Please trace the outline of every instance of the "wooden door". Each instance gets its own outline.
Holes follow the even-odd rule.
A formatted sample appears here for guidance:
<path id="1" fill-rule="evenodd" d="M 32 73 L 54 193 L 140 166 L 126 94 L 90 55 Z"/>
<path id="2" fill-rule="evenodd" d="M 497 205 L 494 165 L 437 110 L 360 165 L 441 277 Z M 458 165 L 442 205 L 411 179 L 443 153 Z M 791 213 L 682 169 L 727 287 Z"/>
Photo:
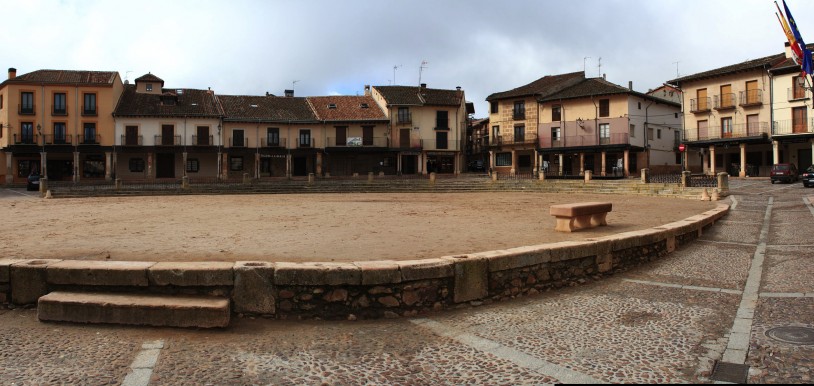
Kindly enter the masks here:
<path id="1" fill-rule="evenodd" d="M 197 129 L 197 142 L 196 144 L 200 146 L 207 146 L 212 145 L 209 140 L 209 127 L 207 126 L 198 126 Z"/>
<path id="2" fill-rule="evenodd" d="M 171 153 L 157 153 L 156 156 L 156 178 L 175 178 L 175 155 Z"/>
<path id="3" fill-rule="evenodd" d="M 697 91 L 697 110 L 699 111 L 708 110 L 709 106 L 707 98 L 707 90 L 705 89 L 700 89 L 698 90 Z"/>
<path id="4" fill-rule="evenodd" d="M 698 121 L 698 135 L 697 140 L 704 140 L 709 139 L 708 126 L 708 121 L 706 120 L 701 120 L 703 121 Z"/>
<path id="5" fill-rule="evenodd" d="M 342 126 L 340 127 L 336 127 L 336 140 L 335 145 L 338 146 L 346 146 L 347 144 L 347 127 Z"/>
<path id="6" fill-rule="evenodd" d="M 138 142 L 138 127 L 136 126 L 126 126 L 125 142 L 126 145 L 131 146 L 139 145 Z"/>
<path id="7" fill-rule="evenodd" d="M 161 145 L 170 146 L 170 145 L 174 145 L 174 126 L 172 125 L 162 125 L 162 136 Z"/>
<path id="8" fill-rule="evenodd" d="M 760 134 L 759 119 L 759 114 L 754 114 L 752 115 L 747 115 L 747 136 L 756 136 Z"/>
<path id="9" fill-rule="evenodd" d="M 753 104 L 758 103 L 759 99 L 758 98 L 758 83 L 755 79 L 754 81 L 746 81 L 746 104 Z"/>
<path id="10" fill-rule="evenodd" d="M 400 139 L 399 144 L 400 144 L 399 148 L 410 148 L 411 143 L 410 138 L 411 129 L 400 129 Z"/>
<path id="11" fill-rule="evenodd" d="M 806 107 L 797 107 L 792 109 L 792 119 L 793 133 L 804 133 L 808 131 L 807 122 L 807 114 Z"/>
<path id="12" fill-rule="evenodd" d="M 732 85 L 724 85 L 719 89 L 721 89 L 720 100 L 720 107 L 725 108 L 734 106 L 734 96 L 732 93 Z"/>
<path id="13" fill-rule="evenodd" d="M 372 146 L 374 142 L 373 137 L 373 131 L 374 131 L 372 126 L 363 126 L 363 141 L 362 145 L 365 146 Z"/>

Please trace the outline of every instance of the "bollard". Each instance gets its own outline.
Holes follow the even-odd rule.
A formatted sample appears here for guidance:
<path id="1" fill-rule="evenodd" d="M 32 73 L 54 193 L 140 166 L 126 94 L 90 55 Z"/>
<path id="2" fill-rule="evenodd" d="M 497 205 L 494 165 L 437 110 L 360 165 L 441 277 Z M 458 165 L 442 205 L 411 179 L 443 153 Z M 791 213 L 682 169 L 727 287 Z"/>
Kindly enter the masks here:
<path id="1" fill-rule="evenodd" d="M 122 180 L 120 178 L 116 178 L 118 179 L 115 179 L 115 190 L 121 190 L 123 186 Z"/>
<path id="2" fill-rule="evenodd" d="M 646 168 L 642 169 L 641 170 L 641 183 L 642 183 L 646 184 L 650 182 L 650 170 Z"/>
<path id="3" fill-rule="evenodd" d="M 378 175 L 380 177 L 384 177 L 385 175 L 386 174 L 382 171 L 380 171 Z"/>
<path id="4" fill-rule="evenodd" d="M 436 181 L 436 174 L 437 173 L 434 172 L 430 173 L 429 178 L 430 183 L 435 183 Z"/>
<path id="5" fill-rule="evenodd" d="M 309 173 L 308 176 L 308 183 L 313 185 L 315 177 L 314 173 Z"/>
<path id="6" fill-rule="evenodd" d="M 719 173 L 717 176 L 718 190 L 723 194 L 728 194 L 729 190 L 729 184 L 728 179 L 729 175 L 726 173 Z"/>
<path id="7" fill-rule="evenodd" d="M 701 196 L 701 201 L 710 201 L 711 198 L 710 197 L 707 188 L 704 188 L 704 189 Z"/>
<path id="8" fill-rule="evenodd" d="M 584 182 L 587 183 L 591 181 L 592 179 L 592 171 L 590 170 L 586 170 L 584 173 Z"/>
<path id="9" fill-rule="evenodd" d="M 491 175 L 493 183 L 494 181 L 495 183 L 498 179 L 498 173 L 495 171 L 493 171 Z"/>
<path id="10" fill-rule="evenodd" d="M 250 185 L 251 183 L 251 179 L 250 181 L 249 175 L 248 173 L 244 173 L 243 176 L 243 184 L 246 185 Z"/>
<path id="11" fill-rule="evenodd" d="M 712 192 L 710 199 L 710 201 L 719 201 L 720 199 L 720 197 L 717 189 L 713 189 Z"/>
<path id="12" fill-rule="evenodd" d="M 685 188 L 690 187 L 691 183 L 691 172 L 689 171 L 684 171 L 685 172 L 682 172 L 681 181 L 681 185 Z"/>
<path id="13" fill-rule="evenodd" d="M 45 197 L 46 193 L 47 191 L 48 193 L 48 178 L 42 177 L 41 176 L 40 181 L 39 190 L 41 197 Z"/>
<path id="14" fill-rule="evenodd" d="M 545 174 L 544 172 L 540 172 L 538 176 L 540 181 L 544 181 L 545 179 Z"/>
<path id="15" fill-rule="evenodd" d="M 374 174 L 373 172 L 369 172 L 368 175 L 368 182 L 373 182 L 374 180 Z"/>
<path id="16" fill-rule="evenodd" d="M 352 176 L 353 178 L 357 178 L 359 177 L 359 173 L 353 173 Z"/>
<path id="17" fill-rule="evenodd" d="M 187 190 L 190 188 L 189 181 L 189 177 L 187 176 L 183 176 L 182 179 L 182 189 Z"/>

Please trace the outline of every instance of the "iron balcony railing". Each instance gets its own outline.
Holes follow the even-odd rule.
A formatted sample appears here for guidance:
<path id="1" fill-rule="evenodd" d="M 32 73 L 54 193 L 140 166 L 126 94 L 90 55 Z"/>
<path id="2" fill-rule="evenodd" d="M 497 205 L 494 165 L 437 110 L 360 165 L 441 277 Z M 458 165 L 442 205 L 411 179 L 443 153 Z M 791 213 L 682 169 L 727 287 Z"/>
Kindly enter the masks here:
<path id="1" fill-rule="evenodd" d="M 78 144 L 81 145 L 97 145 L 101 143 L 101 135 L 97 134 L 95 135 L 79 135 L 78 138 Z"/>
<path id="2" fill-rule="evenodd" d="M 807 90 L 803 88 L 787 88 L 788 101 L 795 101 L 800 100 L 811 99 L 812 95 L 811 90 Z"/>
<path id="3" fill-rule="evenodd" d="M 525 120 L 526 118 L 526 116 L 525 111 L 521 111 L 515 110 L 513 112 L 512 118 L 513 116 L 513 120 Z"/>
<path id="4" fill-rule="evenodd" d="M 412 122 L 412 113 L 408 112 L 407 113 L 403 113 L 399 112 L 397 115 L 397 123 L 400 124 L 411 124 Z"/>
<path id="5" fill-rule="evenodd" d="M 806 134 L 810 134 L 814 133 L 814 120 L 810 119 L 804 120 L 783 120 L 774 122 L 772 130 L 772 135 L 783 135 Z"/>
<path id="6" fill-rule="evenodd" d="M 38 135 L 34 134 L 18 134 L 14 133 L 14 145 L 34 145 L 38 144 Z"/>
<path id="7" fill-rule="evenodd" d="M 230 137 L 229 140 L 229 146 L 232 147 L 248 147 L 249 143 L 249 142 L 248 138 L 238 138 Z"/>
<path id="8" fill-rule="evenodd" d="M 67 113 L 68 109 L 67 104 L 60 106 L 53 106 L 52 112 L 52 116 L 66 116 L 69 114 Z"/>
<path id="9" fill-rule="evenodd" d="M 18 104 L 18 114 L 21 115 L 35 115 L 36 111 L 35 109 L 35 105 L 24 105 L 20 104 L 19 106 Z"/>
<path id="10" fill-rule="evenodd" d="M 394 147 L 399 149 L 408 150 L 422 150 L 424 145 L 422 139 L 414 138 L 407 139 L 401 139 L 394 143 Z"/>
<path id="11" fill-rule="evenodd" d="M 714 108 L 717 110 L 735 109 L 736 105 L 736 95 L 733 93 L 725 93 L 727 94 L 716 95 L 714 98 Z"/>
<path id="12" fill-rule="evenodd" d="M 522 135 L 511 135 L 493 136 L 487 145 L 497 147 L 501 146 L 524 145 L 536 145 L 538 142 L 538 137 L 537 133 L 529 133 L 527 132 Z"/>
<path id="13" fill-rule="evenodd" d="M 192 138 L 192 146 L 213 146 L 214 144 L 214 137 L 211 135 L 207 136 L 203 136 L 193 135 Z"/>
<path id="14" fill-rule="evenodd" d="M 143 136 L 141 135 L 131 136 L 125 135 L 121 135 L 121 142 L 120 142 L 122 146 L 142 146 L 143 144 Z"/>
<path id="15" fill-rule="evenodd" d="M 384 137 L 374 137 L 370 138 L 358 137 L 345 137 L 347 138 L 328 137 L 326 147 L 340 147 L 344 148 L 349 147 L 389 147 L 388 138 Z"/>
<path id="16" fill-rule="evenodd" d="M 52 135 L 54 134 L 43 135 L 44 139 L 46 145 L 73 145 L 72 136 L 68 134 Z"/>
<path id="17" fill-rule="evenodd" d="M 683 140 L 686 142 L 711 140 L 720 139 L 733 139 L 749 137 L 755 137 L 769 134 L 769 127 L 768 122 L 759 122 L 750 124 L 746 123 L 732 125 L 730 130 L 725 130 L 729 127 L 713 126 L 705 128 L 695 128 L 685 129 Z"/>
<path id="18" fill-rule="evenodd" d="M 763 101 L 763 97 L 762 90 L 750 90 L 746 91 L 740 91 L 739 96 L 740 105 L 745 107 L 752 106 L 762 105 Z"/>
<path id="19" fill-rule="evenodd" d="M 299 138 L 297 141 L 297 147 L 298 149 L 303 148 L 315 148 L 315 138 Z"/>
<path id="20" fill-rule="evenodd" d="M 285 148 L 287 145 L 287 138 L 261 138 L 261 147 L 266 147 L 273 148 L 280 147 Z"/>
<path id="21" fill-rule="evenodd" d="M 435 139 L 423 139 L 422 141 L 424 150 L 459 150 L 458 143 L 459 145 L 460 140 L 453 140 L 439 141 Z"/>
<path id="22" fill-rule="evenodd" d="M 154 142 L 155 146 L 181 146 L 181 135 L 166 136 L 160 135 L 155 135 Z"/>
<path id="23" fill-rule="evenodd" d="M 629 144 L 629 133 L 612 133 L 607 137 L 598 137 L 595 135 L 589 135 L 567 136 L 554 139 L 551 137 L 541 137 L 539 141 L 541 148 L 558 148 L 577 147 L 592 146 L 615 145 L 625 145 Z"/>
<path id="24" fill-rule="evenodd" d="M 690 99 L 690 110 L 692 113 L 709 112 L 712 106 L 711 102 L 711 98 L 707 97 L 705 98 L 696 98 Z"/>
<path id="25" fill-rule="evenodd" d="M 89 107 L 83 106 L 82 111 L 82 116 L 97 116 L 97 111 L 96 107 Z"/>

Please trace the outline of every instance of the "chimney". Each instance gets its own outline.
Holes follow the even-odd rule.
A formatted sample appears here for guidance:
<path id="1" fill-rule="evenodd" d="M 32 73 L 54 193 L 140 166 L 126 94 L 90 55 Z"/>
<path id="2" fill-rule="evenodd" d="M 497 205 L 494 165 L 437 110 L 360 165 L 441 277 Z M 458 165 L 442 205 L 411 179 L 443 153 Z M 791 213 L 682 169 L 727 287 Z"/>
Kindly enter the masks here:
<path id="1" fill-rule="evenodd" d="M 462 87 L 461 89 L 461 86 L 457 86 L 456 89 L 457 91 L 461 91 Z"/>
<path id="2" fill-rule="evenodd" d="M 604 73 L 602 74 L 603 80 L 606 80 L 606 74 Z"/>
<path id="3" fill-rule="evenodd" d="M 284 92 L 285 97 L 294 97 L 294 90 L 285 89 Z"/>
<path id="4" fill-rule="evenodd" d="M 792 53 L 789 42 L 785 42 L 785 57 L 788 59 L 792 58 Z"/>
<path id="5" fill-rule="evenodd" d="M 12 79 L 16 78 L 16 72 L 17 72 L 16 68 L 9 68 L 8 71 L 8 79 Z"/>
<path id="6" fill-rule="evenodd" d="M 269 95 L 270 97 L 270 94 L 267 90 L 265 94 L 267 98 Z"/>
<path id="7" fill-rule="evenodd" d="M 632 91 L 633 91 L 633 82 L 631 81 L 629 81 L 629 90 Z"/>
<path id="8" fill-rule="evenodd" d="M 370 96 L 371 94 L 371 86 L 369 85 L 364 85 L 364 95 L 366 96 Z"/>
<path id="9" fill-rule="evenodd" d="M 425 83 L 421 83 L 420 86 L 421 89 L 426 89 L 427 84 Z"/>

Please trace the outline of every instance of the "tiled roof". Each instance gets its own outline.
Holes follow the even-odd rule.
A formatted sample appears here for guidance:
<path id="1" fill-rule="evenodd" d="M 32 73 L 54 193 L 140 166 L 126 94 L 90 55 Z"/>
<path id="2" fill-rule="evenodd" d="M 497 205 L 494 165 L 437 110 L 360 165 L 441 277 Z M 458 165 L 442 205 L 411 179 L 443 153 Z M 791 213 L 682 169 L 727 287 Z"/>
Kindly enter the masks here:
<path id="1" fill-rule="evenodd" d="M 667 83 L 680 86 L 682 83 L 709 78 L 757 69 L 766 69 L 773 66 L 778 63 L 782 62 L 785 58 L 785 54 L 778 54 L 769 56 L 723 67 L 694 74 L 682 77 L 668 81 Z"/>
<path id="2" fill-rule="evenodd" d="M 585 79 L 584 71 L 570 73 L 557 75 L 548 75 L 526 85 L 510 90 L 491 94 L 485 99 L 488 101 L 500 99 L 533 96 L 543 97 L 557 92 L 562 89 Z"/>
<path id="3" fill-rule="evenodd" d="M 62 70 L 38 70 L 33 72 L 16 76 L 15 78 L 4 81 L 2 85 L 13 83 L 39 83 L 60 84 L 83 85 L 112 85 L 118 75 L 118 72 L 102 71 L 84 71 Z"/>
<path id="4" fill-rule="evenodd" d="M 372 97 L 368 96 L 326 96 L 324 97 L 308 97 L 306 98 L 319 119 L 325 121 L 380 121 L 386 122 L 390 121 Z M 368 106 L 363 109 L 363 105 Z"/>
<path id="5" fill-rule="evenodd" d="M 541 102 L 547 102 L 568 99 L 582 98 L 596 96 L 603 96 L 619 94 L 627 94 L 650 100 L 654 100 L 662 103 L 680 105 L 674 102 L 660 98 L 634 91 L 628 88 L 617 85 L 602 78 L 590 78 L 543 98 L 537 99 Z"/>
<path id="6" fill-rule="evenodd" d="M 164 81 L 156 76 L 150 73 L 149 73 L 135 79 L 135 82 L 154 82 L 164 84 Z"/>
<path id="7" fill-rule="evenodd" d="M 207 90 L 187 89 L 162 89 L 163 95 L 137 93 L 135 85 L 126 85 L 114 113 L 114 116 L 170 116 L 177 117 L 186 116 L 209 117 L 221 117 L 222 113 L 214 98 L 214 95 Z M 161 104 L 162 98 L 170 98 L 177 99 L 176 104 L 166 105 Z"/>
<path id="8" fill-rule="evenodd" d="M 226 121 L 241 122 L 251 121 L 276 122 L 296 121 L 301 122 L 317 122 L 317 118 L 306 99 L 302 97 L 251 96 L 217 95 L 223 109 Z"/>
<path id="9" fill-rule="evenodd" d="M 462 101 L 463 91 L 453 90 L 424 88 L 413 86 L 374 86 L 381 94 L 389 105 L 405 105 L 420 106 L 424 105 L 441 106 L 460 106 Z"/>

